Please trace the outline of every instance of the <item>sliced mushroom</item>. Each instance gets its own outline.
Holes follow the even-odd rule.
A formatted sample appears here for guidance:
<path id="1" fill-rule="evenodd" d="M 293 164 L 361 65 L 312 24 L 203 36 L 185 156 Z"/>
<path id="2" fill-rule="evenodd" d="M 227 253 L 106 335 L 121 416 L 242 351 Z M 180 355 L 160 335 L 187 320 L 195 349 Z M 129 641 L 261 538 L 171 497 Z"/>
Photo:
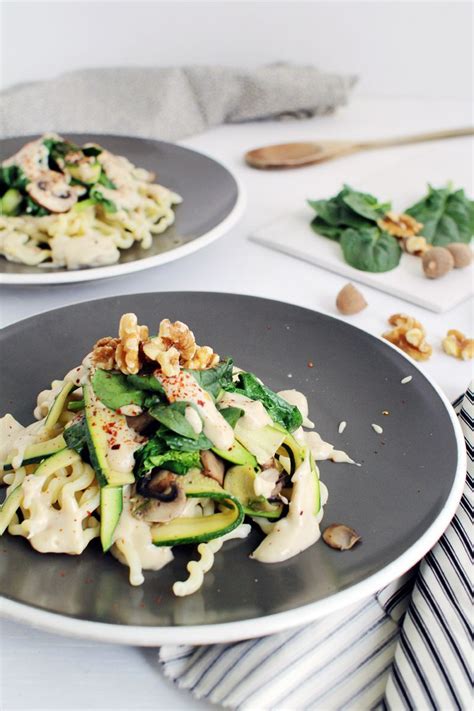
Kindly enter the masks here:
<path id="1" fill-rule="evenodd" d="M 36 180 L 30 183 L 26 186 L 26 190 L 32 199 L 41 206 L 54 213 L 61 213 L 70 210 L 77 201 L 77 191 L 71 187 L 65 178 L 61 173 L 54 171 L 49 171 L 44 173 Z"/>
<path id="2" fill-rule="evenodd" d="M 132 512 L 134 517 L 153 523 L 163 523 L 172 520 L 180 515 L 186 506 L 186 495 L 178 477 L 170 471 L 164 470 L 154 470 L 149 477 L 144 477 L 138 480 L 136 487 L 137 491 L 141 496 Z"/>
<path id="3" fill-rule="evenodd" d="M 325 543 L 332 548 L 339 550 L 350 550 L 355 544 L 361 540 L 361 536 L 352 528 L 343 524 L 330 524 L 323 532 L 322 537 Z"/>
<path id="4" fill-rule="evenodd" d="M 156 419 L 151 416 L 148 412 L 144 412 L 140 414 L 135 416 L 127 416 L 126 418 L 128 426 L 140 434 L 145 434 L 151 425 L 156 425 L 157 423 Z"/>
<path id="5" fill-rule="evenodd" d="M 209 450 L 203 450 L 201 453 L 201 460 L 203 467 L 203 474 L 213 479 L 222 486 L 224 481 L 225 468 L 224 463 L 220 460 Z"/>

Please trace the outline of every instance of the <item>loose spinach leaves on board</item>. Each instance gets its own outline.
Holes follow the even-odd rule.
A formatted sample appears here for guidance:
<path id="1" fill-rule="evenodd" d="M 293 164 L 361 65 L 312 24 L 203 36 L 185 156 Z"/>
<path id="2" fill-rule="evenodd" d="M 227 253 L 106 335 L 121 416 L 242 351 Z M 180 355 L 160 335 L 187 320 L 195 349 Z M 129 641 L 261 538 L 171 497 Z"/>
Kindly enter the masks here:
<path id="1" fill-rule="evenodd" d="M 390 202 L 380 203 L 373 195 L 353 190 L 349 185 L 344 185 L 343 189 L 334 197 L 327 200 L 309 200 L 309 205 L 316 211 L 317 215 L 311 223 L 314 231 L 337 241 L 347 227 L 360 228 L 375 224 L 391 207 Z"/>
<path id="2" fill-rule="evenodd" d="M 391 270 L 397 266 L 400 260 L 402 251 L 397 239 L 391 235 L 375 227 L 366 227 L 360 230 L 356 230 L 351 228 L 344 231 L 340 239 L 340 243 L 346 262 L 359 270 L 373 272 L 385 272 Z"/>
<path id="3" fill-rule="evenodd" d="M 436 246 L 442 246 L 454 242 L 460 242 L 469 243 L 474 232 L 474 201 L 469 200 L 462 189 L 453 191 L 451 185 L 437 189 L 428 184 L 428 193 L 423 199 L 406 210 L 407 213 L 423 224 L 422 234 L 428 242 Z"/>
<path id="4" fill-rule="evenodd" d="M 300 410 L 296 407 L 291 405 L 268 387 L 264 385 L 251 373 L 245 372 L 239 373 L 237 382 L 228 387 L 227 389 L 244 395 L 253 400 L 259 400 L 263 405 L 274 422 L 281 425 L 290 432 L 298 428 L 302 423 L 302 416 Z"/>

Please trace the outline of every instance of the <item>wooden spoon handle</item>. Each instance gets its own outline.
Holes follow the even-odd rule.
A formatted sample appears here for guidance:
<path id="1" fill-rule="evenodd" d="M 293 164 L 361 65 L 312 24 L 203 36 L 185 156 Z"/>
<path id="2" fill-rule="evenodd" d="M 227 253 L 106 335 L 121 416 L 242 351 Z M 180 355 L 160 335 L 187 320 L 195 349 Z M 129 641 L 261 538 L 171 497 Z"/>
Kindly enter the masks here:
<path id="1" fill-rule="evenodd" d="M 437 131 L 429 133 L 417 134 L 409 136 L 403 136 L 386 139 L 373 140 L 365 142 L 361 142 L 357 144 L 360 149 L 368 149 L 401 145 L 451 138 L 474 135 L 474 127 L 465 127 L 463 128 Z"/>

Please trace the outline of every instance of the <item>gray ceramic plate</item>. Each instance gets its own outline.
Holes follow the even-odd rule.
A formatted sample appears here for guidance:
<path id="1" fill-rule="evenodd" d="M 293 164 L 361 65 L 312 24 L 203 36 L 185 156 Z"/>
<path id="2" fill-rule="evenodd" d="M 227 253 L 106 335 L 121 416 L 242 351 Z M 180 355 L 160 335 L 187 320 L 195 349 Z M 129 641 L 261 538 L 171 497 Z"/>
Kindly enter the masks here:
<path id="1" fill-rule="evenodd" d="M 236 178 L 226 167 L 207 156 L 181 146 L 161 141 L 119 136 L 83 134 L 67 134 L 67 137 L 81 144 L 87 141 L 97 142 L 116 154 L 125 156 L 136 165 L 150 170 L 156 173 L 158 181 L 181 195 L 184 201 L 176 208 L 176 221 L 163 234 L 155 237 L 150 250 L 144 250 L 137 244 L 126 250 L 122 250 L 119 263 L 108 266 L 69 271 L 63 268 L 51 269 L 15 264 L 0 256 L 0 283 L 11 284 L 47 284 L 85 281 L 121 275 L 166 263 L 187 255 L 205 246 L 227 232 L 235 225 L 242 213 L 244 205 L 243 191 Z M 34 136 L 7 139 L 0 141 L 0 162 L 13 154 Z"/>
<path id="2" fill-rule="evenodd" d="M 349 552 L 336 552 L 320 542 L 287 563 L 262 565 L 247 558 L 262 536 L 256 530 L 247 541 L 230 541 L 219 554 L 199 593 L 179 600 L 170 593 L 174 580 L 186 578 L 185 564 L 196 551 L 188 547 L 177 550 L 174 562 L 159 572 L 148 572 L 143 587 L 129 587 L 127 570 L 109 555 L 103 556 L 95 541 L 81 557 L 38 554 L 22 539 L 3 536 L 0 547 L 0 590 L 4 614 L 58 631 L 125 643 L 208 642 L 250 637 L 301 624 L 372 593 L 416 563 L 444 531 L 460 498 L 465 471 L 463 439 L 451 406 L 410 360 L 391 346 L 339 320 L 288 304 L 245 296 L 204 293 L 160 293 L 118 297 L 84 303 L 42 314 L 6 328 L 1 335 L 2 365 L 0 372 L 1 411 L 11 411 L 23 424 L 31 421 L 36 394 L 80 361 L 98 337 L 115 332 L 120 315 L 126 311 L 136 311 L 140 322 L 152 325 L 164 317 L 183 320 L 192 327 L 200 343 L 212 344 L 218 353 L 232 355 L 239 366 L 256 372 L 272 389 L 298 388 L 307 394 L 312 418 L 324 438 L 349 452 L 362 467 L 324 462 L 320 464 L 321 477 L 330 490 L 323 523 L 342 522 L 357 528 L 364 541 Z M 338 423 L 344 419 L 348 423 L 344 435 L 338 435 Z M 375 434 L 370 424 L 382 423 L 384 435 Z M 400 383 L 407 374 L 414 378 L 406 385 Z"/>

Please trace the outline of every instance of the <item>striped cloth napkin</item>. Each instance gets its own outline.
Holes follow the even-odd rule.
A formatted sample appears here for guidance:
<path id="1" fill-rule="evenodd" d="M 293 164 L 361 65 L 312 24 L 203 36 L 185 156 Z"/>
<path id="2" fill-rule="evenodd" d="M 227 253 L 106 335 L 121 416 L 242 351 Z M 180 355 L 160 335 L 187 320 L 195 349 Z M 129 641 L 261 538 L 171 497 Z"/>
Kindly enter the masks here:
<path id="1" fill-rule="evenodd" d="M 250 711 L 285 711 L 307 709 L 322 711 L 381 709 L 447 710 L 472 708 L 472 621 L 469 616 L 472 602 L 472 586 L 470 578 L 473 545 L 472 534 L 474 460 L 474 382 L 465 394 L 454 404 L 465 436 L 468 458 L 467 480 L 459 507 L 448 529 L 419 566 L 371 598 L 303 627 L 267 637 L 233 644 L 223 644 L 204 647 L 162 646 L 158 655 L 165 675 L 175 681 L 180 688 L 189 690 L 197 697 L 228 708 Z"/>

